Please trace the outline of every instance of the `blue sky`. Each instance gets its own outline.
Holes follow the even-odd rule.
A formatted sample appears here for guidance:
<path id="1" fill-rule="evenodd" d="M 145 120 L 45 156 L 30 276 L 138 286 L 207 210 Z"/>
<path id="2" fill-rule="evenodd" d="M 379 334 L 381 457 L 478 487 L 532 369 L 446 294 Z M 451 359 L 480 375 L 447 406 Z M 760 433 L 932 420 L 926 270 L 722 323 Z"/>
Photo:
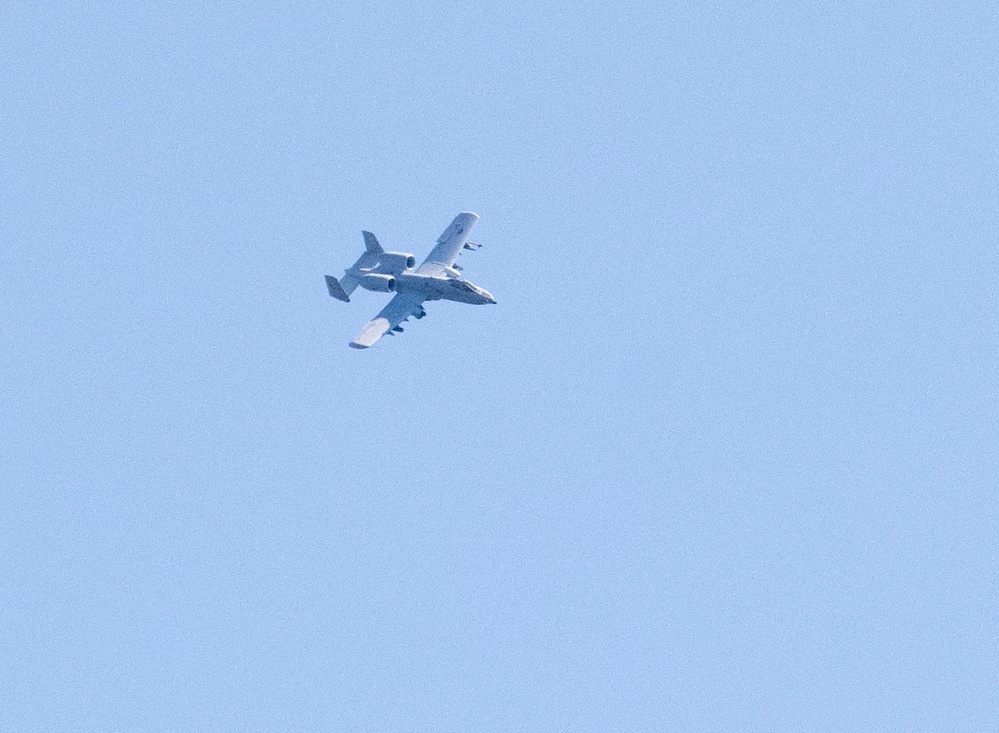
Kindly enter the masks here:
<path id="1" fill-rule="evenodd" d="M 0 7 L 0 315 L 0 730 L 987 730 L 999 725 L 997 698 L 997 302 L 997 16 L 988 3 L 495 4 L 427 3 L 42 3 L 14 0 Z M 498 298 L 489 309 L 431 302 L 427 318 L 364 353 L 346 345 L 386 298 L 361 291 L 349 305 L 329 299 L 322 280 L 358 257 L 363 228 L 421 259 L 456 212 L 480 214 L 464 273 Z"/>

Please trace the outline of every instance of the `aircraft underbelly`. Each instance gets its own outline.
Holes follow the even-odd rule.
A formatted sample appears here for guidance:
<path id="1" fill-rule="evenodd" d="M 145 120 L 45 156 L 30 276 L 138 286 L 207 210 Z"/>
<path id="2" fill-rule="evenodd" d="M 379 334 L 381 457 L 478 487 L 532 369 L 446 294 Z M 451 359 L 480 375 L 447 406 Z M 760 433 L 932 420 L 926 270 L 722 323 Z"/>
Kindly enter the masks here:
<path id="1" fill-rule="evenodd" d="M 411 293 L 421 296 L 425 300 L 438 300 L 443 299 L 461 302 L 473 302 L 468 291 L 456 289 L 449 279 L 403 274 L 398 279 L 396 291 Z"/>

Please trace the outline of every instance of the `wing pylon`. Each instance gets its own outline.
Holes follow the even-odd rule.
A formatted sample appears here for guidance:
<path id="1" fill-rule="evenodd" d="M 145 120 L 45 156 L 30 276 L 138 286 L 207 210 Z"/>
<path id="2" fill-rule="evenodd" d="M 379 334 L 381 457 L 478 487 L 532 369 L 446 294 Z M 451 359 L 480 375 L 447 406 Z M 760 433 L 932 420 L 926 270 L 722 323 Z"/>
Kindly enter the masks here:
<path id="1" fill-rule="evenodd" d="M 458 256 L 465 247 L 470 231 L 479 218 L 477 214 L 470 212 L 463 212 L 458 214 L 437 240 L 437 244 L 431 251 L 425 260 L 416 271 L 419 274 L 426 274 L 433 275 L 443 269 L 452 268 Z"/>
<path id="2" fill-rule="evenodd" d="M 371 347 L 387 333 L 399 332 L 403 330 L 399 324 L 411 316 L 422 318 L 425 314 L 421 297 L 413 293 L 397 293 L 382 310 L 367 324 L 349 345 L 354 348 L 362 349 Z"/>

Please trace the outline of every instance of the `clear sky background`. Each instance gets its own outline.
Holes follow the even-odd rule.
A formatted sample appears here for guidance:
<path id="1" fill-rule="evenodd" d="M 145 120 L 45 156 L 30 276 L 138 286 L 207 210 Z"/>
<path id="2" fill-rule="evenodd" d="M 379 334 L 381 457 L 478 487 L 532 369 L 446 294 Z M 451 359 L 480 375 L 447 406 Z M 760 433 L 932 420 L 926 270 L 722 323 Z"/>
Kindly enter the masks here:
<path id="1" fill-rule="evenodd" d="M 578 3 L 244 2 L 62 3 L 7 0 L 0 12 L 0 731 L 994 730 L 999 727 L 997 248 L 999 189 L 999 23 L 993 3 Z M 462 258 L 466 276 L 496 295 L 498 306 L 428 303 L 428 317 L 363 353 L 346 346 L 387 297 L 360 291 L 349 305 L 329 298 L 322 275 L 340 274 L 362 251 L 361 228 L 421 259 L 460 210 L 481 215 L 472 238 L 485 247 Z"/>

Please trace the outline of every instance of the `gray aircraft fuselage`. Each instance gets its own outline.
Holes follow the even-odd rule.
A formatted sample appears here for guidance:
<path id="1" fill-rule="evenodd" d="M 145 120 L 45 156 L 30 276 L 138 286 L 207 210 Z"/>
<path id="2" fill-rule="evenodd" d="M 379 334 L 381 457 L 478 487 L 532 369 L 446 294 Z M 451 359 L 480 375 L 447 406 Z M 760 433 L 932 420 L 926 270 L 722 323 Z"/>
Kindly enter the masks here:
<path id="1" fill-rule="evenodd" d="M 402 293 L 410 292 L 419 295 L 425 300 L 448 300 L 471 304 L 492 304 L 496 302 L 492 295 L 485 290 L 458 276 L 444 277 L 423 275 L 410 272 L 402 272 L 394 275 L 396 280 L 395 291 Z"/>
<path id="2" fill-rule="evenodd" d="M 353 266 L 347 269 L 343 278 L 339 280 L 329 275 L 325 278 L 330 297 L 350 303 L 350 294 L 357 287 L 380 293 L 394 292 L 395 296 L 362 330 L 350 344 L 353 348 L 364 349 L 374 345 L 383 335 L 403 332 L 401 323 L 412 317 L 419 319 L 427 315 L 422 303 L 428 300 L 447 300 L 476 305 L 497 303 L 491 294 L 463 278 L 455 261 L 462 250 L 476 250 L 481 246 L 467 241 L 469 232 L 479 217 L 471 212 L 461 212 L 455 217 L 421 265 L 414 269 L 416 258 L 410 253 L 394 251 L 386 252 L 372 232 L 364 231 L 365 251 Z"/>

